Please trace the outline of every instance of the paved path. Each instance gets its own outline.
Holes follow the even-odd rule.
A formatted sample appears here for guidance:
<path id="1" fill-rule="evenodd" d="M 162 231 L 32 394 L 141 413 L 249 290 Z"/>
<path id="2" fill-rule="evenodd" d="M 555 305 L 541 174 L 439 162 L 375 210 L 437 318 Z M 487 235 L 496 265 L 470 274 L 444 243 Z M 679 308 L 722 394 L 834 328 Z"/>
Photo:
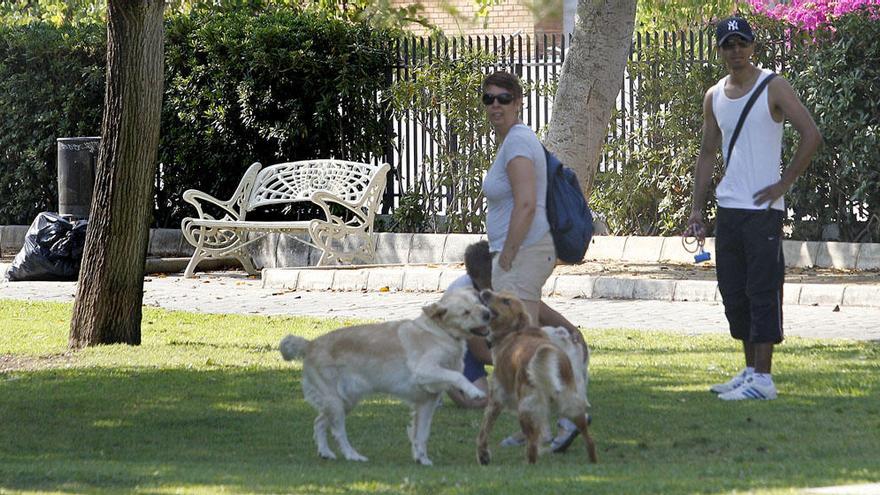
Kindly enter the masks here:
<path id="1" fill-rule="evenodd" d="M 178 275 L 146 277 L 144 304 L 168 309 L 211 313 L 276 314 L 393 319 L 417 316 L 420 307 L 439 298 L 437 293 L 296 291 L 262 288 L 259 280 L 250 278 L 239 272 L 214 272 L 200 275 L 198 279 L 185 279 Z M 645 300 L 578 299 L 555 297 L 545 300 L 579 326 L 586 328 L 630 328 L 646 330 L 664 330 L 695 334 L 710 333 L 727 334 L 727 328 L 722 306 L 718 303 L 680 302 Z M 789 305 L 784 307 L 786 335 L 821 338 L 841 338 L 880 341 L 880 308 L 856 307 L 841 307 L 839 312 L 828 306 Z M 75 282 L 0 282 L 0 299 L 72 301 L 75 293 Z"/>

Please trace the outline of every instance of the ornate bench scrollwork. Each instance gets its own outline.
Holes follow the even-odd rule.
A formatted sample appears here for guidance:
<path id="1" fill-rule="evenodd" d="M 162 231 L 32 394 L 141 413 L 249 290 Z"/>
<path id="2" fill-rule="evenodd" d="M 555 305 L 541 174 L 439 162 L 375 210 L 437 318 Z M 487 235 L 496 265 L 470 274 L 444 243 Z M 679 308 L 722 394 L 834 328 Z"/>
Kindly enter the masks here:
<path id="1" fill-rule="evenodd" d="M 358 259 L 368 263 L 374 260 L 373 224 L 385 186 L 389 164 L 370 164 L 330 159 L 291 162 L 272 165 L 264 168 L 258 162 L 248 168 L 235 192 L 229 200 L 222 201 L 198 190 L 187 190 L 182 199 L 194 205 L 198 216 L 184 218 L 181 225 L 185 239 L 196 248 L 184 275 L 191 278 L 199 261 L 210 258 L 235 257 L 251 275 L 258 273 L 244 247 L 271 233 L 309 233 L 309 241 L 296 239 L 323 251 L 318 265 L 334 262 L 353 262 Z M 262 206 L 280 205 L 299 202 L 307 202 L 318 205 L 325 218 L 300 221 L 249 221 L 246 214 Z M 220 218 L 213 217 L 206 210 L 206 205 L 222 213 Z"/>

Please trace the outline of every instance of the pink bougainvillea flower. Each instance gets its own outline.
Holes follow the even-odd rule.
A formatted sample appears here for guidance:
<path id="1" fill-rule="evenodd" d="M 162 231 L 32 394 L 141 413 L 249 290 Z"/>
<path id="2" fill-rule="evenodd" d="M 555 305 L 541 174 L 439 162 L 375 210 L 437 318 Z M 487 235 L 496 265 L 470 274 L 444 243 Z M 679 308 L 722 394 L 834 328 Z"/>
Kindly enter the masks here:
<path id="1" fill-rule="evenodd" d="M 748 0 L 749 5 L 757 12 L 772 18 L 788 23 L 801 29 L 812 31 L 818 29 L 827 29 L 829 24 L 832 19 L 857 10 L 863 10 L 874 18 L 880 18 L 880 0 L 792 0 L 785 2 L 778 0 Z"/>

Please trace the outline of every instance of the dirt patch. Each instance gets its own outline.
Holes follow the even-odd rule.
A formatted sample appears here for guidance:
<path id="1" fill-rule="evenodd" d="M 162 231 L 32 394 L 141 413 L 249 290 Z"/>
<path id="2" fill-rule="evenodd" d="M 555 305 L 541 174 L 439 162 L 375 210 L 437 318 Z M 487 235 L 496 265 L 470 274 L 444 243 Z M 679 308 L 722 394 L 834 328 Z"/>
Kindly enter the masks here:
<path id="1" fill-rule="evenodd" d="M 74 358 L 72 352 L 63 354 L 46 356 L 30 356 L 0 355 L 0 375 L 13 372 L 22 371 L 33 371 L 63 367 L 69 365 L 73 362 Z"/>

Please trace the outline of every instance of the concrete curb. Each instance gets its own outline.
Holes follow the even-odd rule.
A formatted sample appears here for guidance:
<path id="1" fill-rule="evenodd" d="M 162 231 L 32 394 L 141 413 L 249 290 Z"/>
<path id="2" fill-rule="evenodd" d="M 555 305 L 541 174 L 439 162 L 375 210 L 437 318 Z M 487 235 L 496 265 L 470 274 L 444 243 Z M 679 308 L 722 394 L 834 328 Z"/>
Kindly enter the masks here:
<path id="1" fill-rule="evenodd" d="M 263 269 L 261 285 L 265 288 L 280 288 L 293 290 L 440 292 L 452 281 L 464 273 L 463 269 L 443 264 L 377 266 Z M 625 299 L 702 302 L 721 302 L 716 281 L 680 280 L 666 280 L 580 275 L 556 275 L 549 278 L 543 289 L 543 295 L 585 299 Z M 832 284 L 808 284 L 790 283 L 785 285 L 784 304 L 807 305 L 880 307 L 880 285 Z"/>
<path id="2" fill-rule="evenodd" d="M 426 234 L 376 233 L 376 263 L 383 264 L 452 263 L 462 261 L 465 247 L 486 237 L 482 234 Z M 783 247 L 787 267 L 814 267 L 847 270 L 880 270 L 880 243 L 813 242 L 784 240 Z M 681 237 L 601 236 L 594 236 L 586 258 L 592 261 L 607 260 L 652 263 L 658 262 L 693 263 L 693 254 L 683 247 Z M 321 254 L 305 244 L 280 234 L 270 234 L 249 249 L 256 265 L 269 268 L 314 266 Z M 193 248 L 184 240 L 180 229 L 151 229 L 148 256 L 162 258 L 192 256 Z M 28 226 L 0 226 L 0 255 L 10 257 L 16 255 L 23 243 Z M 714 238 L 706 238 L 705 250 L 715 254 Z"/>
<path id="3" fill-rule="evenodd" d="M 172 273 L 178 273 L 183 271 L 189 262 L 189 258 L 147 258 L 145 265 L 145 274 Z M 236 268 L 239 266 L 238 261 L 233 258 L 205 260 L 200 264 L 199 268 L 209 270 L 220 270 L 227 269 L 231 267 Z M 3 280 L 6 272 L 12 263 L 0 263 L 0 280 Z"/>
<path id="4" fill-rule="evenodd" d="M 435 264 L 418 265 L 367 265 L 355 267 L 269 268 L 262 270 L 262 287 L 298 290 L 345 291 L 349 292 L 366 291 L 440 292 L 465 271 L 461 268 Z M 554 275 L 549 278 L 543 289 L 544 297 L 556 296 L 579 299 L 624 299 L 693 302 L 721 302 L 716 281 L 686 280 L 665 280 L 583 275 Z M 784 304 L 791 305 L 880 307 L 880 285 L 846 284 L 818 284 L 787 283 L 784 292 Z M 147 264 L 145 274 L 182 272 L 188 262 L 188 258 L 149 258 Z M 205 269 L 214 270 L 238 266 L 235 259 L 205 260 Z M 0 279 L 11 264 L 0 262 Z"/>
<path id="5" fill-rule="evenodd" d="M 250 250 L 256 265 L 263 267 L 263 283 L 265 287 L 310 290 L 368 291 L 375 290 L 410 291 L 440 291 L 464 271 L 430 262 L 461 263 L 465 246 L 485 238 L 480 234 L 415 234 L 377 233 L 376 238 L 377 265 L 317 268 L 318 252 L 307 245 L 278 234 L 268 236 Z M 557 275 L 550 278 L 544 288 L 544 294 L 580 298 L 630 299 L 721 302 L 715 281 L 675 280 L 577 275 Z M 880 244 L 788 241 L 782 243 L 788 267 L 814 267 L 848 270 L 880 270 Z M 660 262 L 693 263 L 693 258 L 678 237 L 595 236 L 587 254 L 588 260 L 654 263 Z M 784 304 L 865 306 L 880 307 L 880 276 L 876 285 L 839 284 L 786 284 Z M 173 273 L 183 271 L 193 250 L 184 240 L 179 229 L 151 229 L 147 273 Z M 0 226 L 0 254 L 11 256 L 19 250 L 28 226 Z M 199 271 L 238 266 L 237 260 L 204 260 L 199 266 Z M 714 254 L 714 238 L 707 238 L 705 248 Z M 0 276 L 9 267 L 0 263 Z"/>

